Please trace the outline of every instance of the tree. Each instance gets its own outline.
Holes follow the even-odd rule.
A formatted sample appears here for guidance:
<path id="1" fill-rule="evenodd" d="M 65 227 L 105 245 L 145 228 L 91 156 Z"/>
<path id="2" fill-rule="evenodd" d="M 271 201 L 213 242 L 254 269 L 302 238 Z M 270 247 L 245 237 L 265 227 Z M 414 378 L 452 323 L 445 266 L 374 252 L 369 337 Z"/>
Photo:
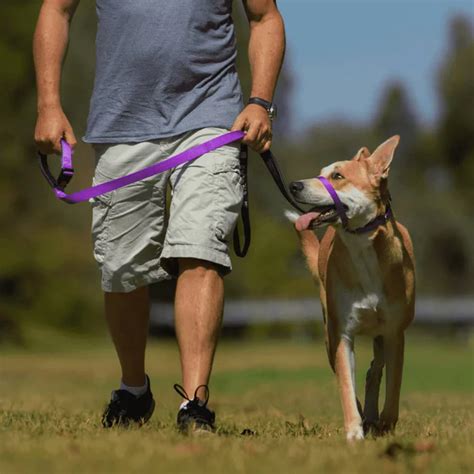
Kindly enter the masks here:
<path id="1" fill-rule="evenodd" d="M 401 135 L 400 145 L 397 150 L 397 165 L 395 169 L 406 173 L 407 169 L 416 167 L 415 150 L 419 134 L 419 128 L 417 119 L 407 92 L 405 87 L 400 81 L 392 81 L 386 86 L 383 92 L 378 110 L 374 120 L 373 127 L 379 144 L 395 134 Z"/>
<path id="2" fill-rule="evenodd" d="M 471 183 L 474 178 L 474 166 L 467 167 L 469 161 L 474 161 L 474 44 L 473 25 L 467 17 L 458 16 L 451 20 L 448 56 L 439 69 L 438 82 L 438 91 L 441 103 L 441 113 L 438 131 L 440 142 L 447 164 L 453 168 L 459 167 L 457 176 L 460 181 L 466 183 Z"/>
<path id="3" fill-rule="evenodd" d="M 1 5 L 1 17 L 5 19 L 0 35 L 0 62 L 2 66 L 0 86 L 5 93 L 0 96 L 0 137 L 2 144 L 0 164 L 0 223 L 2 230 L 0 238 L 0 333 L 3 338 L 19 334 L 19 323 L 23 320 L 30 322 L 50 323 L 64 328 L 85 329 L 94 327 L 100 300 L 96 282 L 96 270 L 90 258 L 90 245 L 88 215 L 87 207 L 71 209 L 55 201 L 39 173 L 35 159 L 36 152 L 33 142 L 33 135 L 36 112 L 35 78 L 31 50 L 32 37 L 40 5 L 34 0 L 26 0 L 22 2 L 6 2 Z M 88 71 L 76 64 L 70 72 L 65 72 L 63 97 L 69 97 L 71 105 L 77 106 L 87 102 L 82 94 L 77 94 L 78 86 L 89 80 Z M 75 45 L 69 52 L 67 63 L 76 61 L 79 51 Z M 82 16 L 90 24 L 95 25 L 94 9 L 90 9 L 92 15 L 83 11 Z M 79 15 L 79 29 L 84 30 L 84 26 Z M 93 55 L 87 58 L 91 66 L 94 59 Z M 59 288 L 59 283 L 65 281 L 69 283 Z"/>
<path id="4" fill-rule="evenodd" d="M 20 280 L 28 265 L 24 257 L 24 250 L 19 241 L 23 210 L 28 207 L 24 189 L 29 187 L 31 180 L 27 159 L 28 152 L 32 152 L 29 137 L 28 127 L 33 122 L 30 113 L 34 100 L 34 77 L 30 50 L 32 26 L 38 9 L 37 2 L 26 0 L 22 2 L 12 2 L 2 3 L 0 15 L 4 20 L 0 35 L 0 63 L 2 67 L 0 78 L 0 87 L 3 92 L 0 96 L 0 140 L 2 144 L 0 155 L 0 224 L 2 231 L 0 238 L 0 338 L 18 337 L 18 325 L 15 310 L 25 297 L 25 287 Z"/>

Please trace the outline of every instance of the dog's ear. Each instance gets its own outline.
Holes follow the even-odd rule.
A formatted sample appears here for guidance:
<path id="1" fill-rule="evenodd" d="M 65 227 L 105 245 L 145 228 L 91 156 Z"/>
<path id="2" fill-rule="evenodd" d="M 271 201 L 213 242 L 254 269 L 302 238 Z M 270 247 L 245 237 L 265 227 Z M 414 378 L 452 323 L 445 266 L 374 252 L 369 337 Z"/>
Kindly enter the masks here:
<path id="1" fill-rule="evenodd" d="M 400 139 L 399 135 L 395 135 L 380 145 L 367 160 L 370 172 L 377 180 L 387 179 L 391 162 L 394 156 L 394 153 Z"/>
<path id="2" fill-rule="evenodd" d="M 358 161 L 362 159 L 368 158 L 370 156 L 370 152 L 367 147 L 362 147 L 362 149 L 361 147 L 355 156 L 354 156 L 353 160 Z"/>

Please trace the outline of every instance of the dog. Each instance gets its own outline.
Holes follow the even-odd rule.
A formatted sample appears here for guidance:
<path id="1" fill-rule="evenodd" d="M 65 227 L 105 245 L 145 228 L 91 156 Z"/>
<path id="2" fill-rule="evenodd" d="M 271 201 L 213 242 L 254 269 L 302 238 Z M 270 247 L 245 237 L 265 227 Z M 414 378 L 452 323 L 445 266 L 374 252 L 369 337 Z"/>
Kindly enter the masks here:
<path id="1" fill-rule="evenodd" d="M 387 184 L 389 170 L 400 136 L 394 136 L 382 144 L 372 153 L 365 147 L 361 148 L 352 160 L 336 162 L 322 169 L 320 177 L 290 182 L 290 191 L 297 202 L 313 206 L 309 212 L 301 215 L 287 211 L 287 216 L 295 225 L 308 266 L 315 280 L 319 282 L 325 328 L 326 346 L 330 364 L 336 375 L 343 409 L 346 437 L 348 441 L 362 440 L 369 432 L 378 435 L 393 430 L 398 420 L 404 353 L 404 332 L 414 318 L 415 296 L 415 271 L 413 247 L 408 230 L 395 219 L 391 210 L 391 199 Z M 373 359 L 366 376 L 364 409 L 356 397 L 354 339 L 357 334 L 367 335 L 373 338 Z M 386 395 L 383 409 L 379 416 L 378 402 L 380 385 L 384 366 L 386 379 Z M 312 230 L 328 227 L 320 242 Z"/>

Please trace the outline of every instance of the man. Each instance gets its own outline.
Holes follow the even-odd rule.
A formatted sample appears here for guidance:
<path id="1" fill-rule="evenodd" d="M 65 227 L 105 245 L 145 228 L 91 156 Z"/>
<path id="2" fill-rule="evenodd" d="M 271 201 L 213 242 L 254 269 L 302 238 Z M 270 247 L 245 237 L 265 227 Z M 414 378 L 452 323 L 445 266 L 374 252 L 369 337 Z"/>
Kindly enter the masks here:
<path id="1" fill-rule="evenodd" d="M 96 75 L 85 141 L 94 145 L 97 160 L 94 182 L 98 183 L 133 172 L 231 129 L 247 131 L 244 141 L 256 151 L 268 150 L 271 144 L 271 103 L 284 52 L 284 26 L 274 0 L 243 0 L 250 25 L 249 55 L 252 75 L 252 99 L 243 109 L 240 86 L 234 64 L 236 56 L 234 30 L 231 16 L 232 0 L 97 0 L 98 29 L 96 43 Z M 94 254 L 102 273 L 106 317 L 122 370 L 121 387 L 115 391 L 103 417 L 104 426 L 148 421 L 153 412 L 154 402 L 144 364 L 149 314 L 149 284 L 175 276 L 177 280 L 175 303 L 175 322 L 181 360 L 183 387 L 175 386 L 184 399 L 178 413 L 178 428 L 214 429 L 214 413 L 207 408 L 209 380 L 223 311 L 224 286 L 223 278 L 231 269 L 228 247 L 229 238 L 236 223 L 242 202 L 242 187 L 239 174 L 238 145 L 225 147 L 156 177 L 113 192 L 92 201 Z M 43 0 L 34 39 L 34 56 L 37 76 L 38 114 L 35 136 L 36 145 L 44 153 L 60 152 L 60 139 L 65 138 L 73 147 L 76 143 L 73 130 L 61 107 L 60 92 L 61 67 L 68 40 L 69 26 L 80 0 Z M 170 184 L 172 191 L 170 214 L 165 216 L 166 186 Z"/>

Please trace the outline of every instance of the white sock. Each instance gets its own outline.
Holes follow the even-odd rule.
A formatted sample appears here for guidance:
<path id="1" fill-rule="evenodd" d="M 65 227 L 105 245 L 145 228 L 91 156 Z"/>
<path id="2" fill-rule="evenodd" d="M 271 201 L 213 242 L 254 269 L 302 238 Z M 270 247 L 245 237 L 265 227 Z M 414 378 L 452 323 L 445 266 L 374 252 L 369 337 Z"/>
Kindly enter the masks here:
<path id="1" fill-rule="evenodd" d="M 125 390 L 137 397 L 139 397 L 144 394 L 147 390 L 148 386 L 148 383 L 146 379 L 144 386 L 128 386 L 121 381 L 120 388 L 120 390 Z"/>

